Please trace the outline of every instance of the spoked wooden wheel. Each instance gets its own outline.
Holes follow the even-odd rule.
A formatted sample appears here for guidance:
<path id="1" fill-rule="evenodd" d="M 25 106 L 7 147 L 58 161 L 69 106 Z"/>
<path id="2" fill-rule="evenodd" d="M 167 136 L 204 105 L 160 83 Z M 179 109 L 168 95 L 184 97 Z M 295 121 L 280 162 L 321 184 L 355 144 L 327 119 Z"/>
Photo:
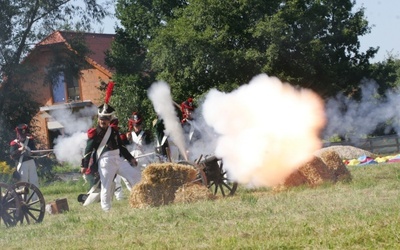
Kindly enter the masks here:
<path id="1" fill-rule="evenodd" d="M 204 171 L 207 177 L 208 183 L 208 188 L 212 191 L 215 196 L 220 192 L 222 196 L 233 196 L 236 191 L 239 183 L 229 180 L 226 170 L 223 169 L 223 161 L 213 156 L 204 160 L 204 161 L 200 164 L 204 166 Z"/>
<path id="2" fill-rule="evenodd" d="M 34 185 L 30 183 L 24 182 L 19 182 L 14 184 L 14 188 L 20 199 L 21 209 L 20 224 L 25 223 L 29 224 L 34 223 L 39 223 L 43 220 L 45 213 L 45 201 L 43 196 L 39 189 Z"/>
<path id="3" fill-rule="evenodd" d="M 207 186 L 207 178 L 205 173 L 202 169 L 198 167 L 193 163 L 192 163 L 185 161 L 179 161 L 178 164 L 187 165 L 194 167 L 198 172 L 196 179 L 192 182 L 194 183 L 197 183 L 202 185 Z"/>
<path id="4" fill-rule="evenodd" d="M 12 186 L 0 182 L 0 224 L 2 219 L 3 222 L 6 227 L 14 226 L 16 225 L 20 218 L 21 213 L 20 200 L 17 194 L 13 188 Z"/>

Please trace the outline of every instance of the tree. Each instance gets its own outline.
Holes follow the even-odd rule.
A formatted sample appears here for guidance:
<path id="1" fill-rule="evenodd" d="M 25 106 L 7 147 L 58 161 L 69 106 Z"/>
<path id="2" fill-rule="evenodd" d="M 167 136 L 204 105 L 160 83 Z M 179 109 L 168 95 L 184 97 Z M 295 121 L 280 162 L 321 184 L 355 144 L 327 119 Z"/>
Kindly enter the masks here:
<path id="1" fill-rule="evenodd" d="M 87 0 L 81 1 L 81 6 L 77 1 L 69 0 L 1 0 L 0 5 L 0 84 L 0 117 L 2 118 L 0 122 L 0 147 L 6 150 L 10 139 L 15 136 L 10 134 L 17 123 L 28 123 L 37 112 L 39 108 L 36 104 L 31 101 L 29 94 L 21 86 L 22 76 L 27 74 L 31 69 L 25 67 L 21 62 L 37 42 L 55 30 L 65 27 L 69 27 L 73 26 L 78 30 L 90 30 L 91 26 L 93 22 L 100 22 L 108 13 L 105 5 L 101 5 L 95 0 Z M 7 152 L 1 151 L 0 158 L 8 159 Z"/>
<path id="2" fill-rule="evenodd" d="M 159 27 L 157 34 L 149 45 L 149 55 L 154 70 L 158 72 L 157 77 L 167 80 L 179 92 L 186 92 L 193 96 L 214 87 L 224 90 L 230 90 L 249 81 L 255 75 L 263 72 L 275 76 L 294 85 L 313 89 L 323 96 L 331 96 L 340 91 L 347 91 L 358 85 L 364 74 L 368 72 L 369 61 L 378 51 L 373 47 L 361 53 L 358 37 L 369 33 L 369 28 L 362 9 L 352 13 L 353 2 L 349 0 L 310 0 L 268 1 L 268 5 L 263 0 L 243 1 L 194 0 L 186 7 L 175 11 L 175 16 Z"/>
<path id="3" fill-rule="evenodd" d="M 112 105 L 116 108 L 119 119 L 125 122 L 133 111 L 137 111 L 143 114 L 146 120 L 147 126 L 151 126 L 151 117 L 155 118 L 155 114 L 149 99 L 147 97 L 147 90 L 156 79 L 156 72 L 152 71 L 151 62 L 148 58 L 148 43 L 158 35 L 157 31 L 159 27 L 163 25 L 164 21 L 172 17 L 175 9 L 183 8 L 186 4 L 186 1 L 179 0 L 157 1 L 138 1 L 118 0 L 116 8 L 116 15 L 120 22 L 122 27 L 117 27 L 115 41 L 112 45 L 112 48 L 107 55 L 106 62 L 108 66 L 116 69 L 113 79 L 116 83 L 111 101 Z M 126 129 L 126 123 L 122 123 L 121 127 Z"/>
<path id="4" fill-rule="evenodd" d="M 387 90 L 400 87 L 400 60 L 393 56 L 389 56 L 386 60 L 382 62 L 378 62 L 371 65 L 371 73 L 369 77 L 377 82 L 379 86 L 379 93 L 384 94 Z"/>

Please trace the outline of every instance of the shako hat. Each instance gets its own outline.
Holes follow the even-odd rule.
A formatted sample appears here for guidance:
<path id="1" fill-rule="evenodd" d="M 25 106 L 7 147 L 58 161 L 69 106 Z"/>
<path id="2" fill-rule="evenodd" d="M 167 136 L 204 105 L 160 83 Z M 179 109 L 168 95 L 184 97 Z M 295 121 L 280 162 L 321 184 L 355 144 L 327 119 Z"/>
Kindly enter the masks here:
<path id="1" fill-rule="evenodd" d="M 24 130 L 28 130 L 28 125 L 23 123 L 22 123 L 18 125 L 17 126 L 15 129 L 16 133 L 17 131 L 18 133 L 23 131 Z"/>
<path id="2" fill-rule="evenodd" d="M 29 135 L 29 128 L 27 124 L 23 123 L 22 123 L 18 125 L 17 125 L 15 129 L 16 133 L 18 139 L 20 139 L 26 136 L 27 135 Z"/>
<path id="3" fill-rule="evenodd" d="M 115 112 L 115 109 L 111 106 L 108 104 L 111 97 L 114 85 L 114 82 L 110 81 L 107 86 L 106 94 L 105 96 L 105 100 L 104 104 L 100 105 L 98 108 L 98 113 L 99 119 L 107 119 L 111 120 L 111 119 Z"/>
<path id="4" fill-rule="evenodd" d="M 142 116 L 137 112 L 133 112 L 129 119 L 129 121 L 133 123 L 134 124 L 141 124 L 142 122 Z"/>

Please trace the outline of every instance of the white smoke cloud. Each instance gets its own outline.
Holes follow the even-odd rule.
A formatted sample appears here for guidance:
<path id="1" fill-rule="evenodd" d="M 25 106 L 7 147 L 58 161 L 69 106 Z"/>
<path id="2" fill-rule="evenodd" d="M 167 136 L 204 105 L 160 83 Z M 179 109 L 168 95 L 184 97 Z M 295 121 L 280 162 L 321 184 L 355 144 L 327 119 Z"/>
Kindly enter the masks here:
<path id="1" fill-rule="evenodd" d="M 67 162 L 75 166 L 79 166 L 86 146 L 87 136 L 87 132 L 74 132 L 71 136 L 65 137 L 59 137 L 56 139 L 56 143 L 54 147 L 54 153 L 56 157 L 59 162 Z"/>
<path id="2" fill-rule="evenodd" d="M 393 124 L 387 124 L 385 133 L 388 133 L 390 129 L 393 129 L 398 135 L 400 131 L 399 123 L 400 115 L 398 111 L 400 107 L 399 89 L 394 89 L 390 90 L 385 93 L 386 99 L 381 98 L 378 92 L 378 84 L 374 81 L 371 80 L 365 81 L 361 84 L 361 100 L 355 100 L 347 97 L 340 93 L 335 97 L 326 101 L 326 111 L 328 122 L 323 134 L 324 139 L 328 139 L 334 135 L 340 135 L 354 142 L 374 131 L 378 125 L 391 120 Z"/>
<path id="3" fill-rule="evenodd" d="M 195 130 L 199 132 L 201 136 L 196 140 L 192 140 L 188 146 L 187 144 L 189 154 L 188 157 L 190 161 L 194 162 L 201 157 L 205 157 L 215 155 L 216 144 L 218 139 L 218 135 L 211 126 L 208 125 L 204 119 L 203 114 L 203 106 L 204 100 L 198 100 L 198 108 L 196 108 L 192 114 L 193 119 L 191 123 Z"/>
<path id="4" fill-rule="evenodd" d="M 273 186 L 283 182 L 285 178 L 297 168 L 313 157 L 313 153 L 322 146 L 319 134 L 325 123 L 324 107 L 321 99 L 313 92 L 305 89 L 297 90 L 288 84 L 280 82 L 277 78 L 262 74 L 255 77 L 247 84 L 230 93 L 222 93 L 216 90 L 211 90 L 207 95 L 203 107 L 203 115 L 206 122 L 218 133 L 218 140 L 216 146 L 215 155 L 223 159 L 224 165 L 232 179 L 244 184 L 251 184 L 257 186 Z"/>
<path id="5" fill-rule="evenodd" d="M 79 165 L 81 161 L 84 151 L 86 145 L 87 137 L 87 130 L 91 127 L 93 122 L 92 119 L 93 115 L 95 115 L 97 111 L 96 107 L 86 107 L 78 112 L 73 113 L 69 110 L 64 109 L 62 110 L 56 110 L 51 112 L 52 117 L 54 118 L 64 126 L 64 134 L 56 138 L 54 142 L 54 153 L 56 157 L 59 162 L 67 162 L 73 165 Z"/>

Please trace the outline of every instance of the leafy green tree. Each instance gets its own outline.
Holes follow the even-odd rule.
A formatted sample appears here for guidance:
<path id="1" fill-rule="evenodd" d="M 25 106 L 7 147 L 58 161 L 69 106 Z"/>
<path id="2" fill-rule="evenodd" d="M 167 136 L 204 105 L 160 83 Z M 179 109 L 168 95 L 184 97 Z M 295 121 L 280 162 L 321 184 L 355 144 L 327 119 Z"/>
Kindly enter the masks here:
<path id="1" fill-rule="evenodd" d="M 158 72 L 157 78 L 164 79 L 180 92 L 195 96 L 213 87 L 223 90 L 230 90 L 249 81 L 255 75 L 264 72 L 296 85 L 313 89 L 323 96 L 331 96 L 340 91 L 347 91 L 358 85 L 360 80 L 369 68 L 369 60 L 378 50 L 372 47 L 365 52 L 360 52 L 358 37 L 367 34 L 370 30 L 362 9 L 352 13 L 353 2 L 349 0 L 294 0 L 284 1 L 272 0 L 267 2 L 260 0 L 245 1 L 193 0 L 187 7 L 176 10 L 175 15 L 160 26 L 156 36 L 150 41 L 149 48 L 153 69 Z"/>
<path id="2" fill-rule="evenodd" d="M 186 6 L 186 1 L 179 0 L 159 1 L 140 1 L 118 0 L 116 8 L 116 15 L 120 22 L 122 27 L 117 27 L 115 41 L 112 46 L 112 48 L 107 55 L 106 61 L 107 65 L 116 69 L 113 79 L 116 83 L 111 101 L 112 105 L 116 108 L 118 117 L 122 121 L 126 121 L 130 114 L 134 111 L 142 113 L 145 117 L 147 127 L 151 126 L 152 119 L 156 117 L 150 101 L 147 97 L 147 90 L 156 79 L 156 72 L 152 71 L 151 62 L 148 58 L 148 44 L 157 34 L 158 28 L 163 25 L 164 21 L 174 15 L 174 10 Z M 126 129 L 126 122 L 120 123 L 122 128 Z"/>
<path id="3" fill-rule="evenodd" d="M 379 88 L 379 93 L 384 94 L 388 89 L 397 88 L 400 86 L 400 59 L 397 59 L 393 56 L 389 56 L 385 61 L 372 64 L 371 67 L 370 79 L 377 81 Z"/>
<path id="4" fill-rule="evenodd" d="M 2 0 L 0 3 L 0 108 L 0 147 L 4 149 L 0 153 L 0 159 L 8 159 L 8 154 L 7 152 L 9 140 L 14 137 L 13 128 L 19 123 L 28 123 L 37 112 L 39 108 L 37 104 L 31 101 L 30 94 L 23 89 L 21 83 L 25 80 L 22 76 L 27 75 L 34 69 L 25 67 L 21 62 L 30 51 L 36 43 L 54 31 L 64 27 L 73 27 L 77 30 L 90 30 L 93 23 L 100 22 L 108 14 L 106 6 L 99 4 L 99 1 L 93 0 L 87 0 L 81 1 L 81 4 L 72 0 Z"/>

